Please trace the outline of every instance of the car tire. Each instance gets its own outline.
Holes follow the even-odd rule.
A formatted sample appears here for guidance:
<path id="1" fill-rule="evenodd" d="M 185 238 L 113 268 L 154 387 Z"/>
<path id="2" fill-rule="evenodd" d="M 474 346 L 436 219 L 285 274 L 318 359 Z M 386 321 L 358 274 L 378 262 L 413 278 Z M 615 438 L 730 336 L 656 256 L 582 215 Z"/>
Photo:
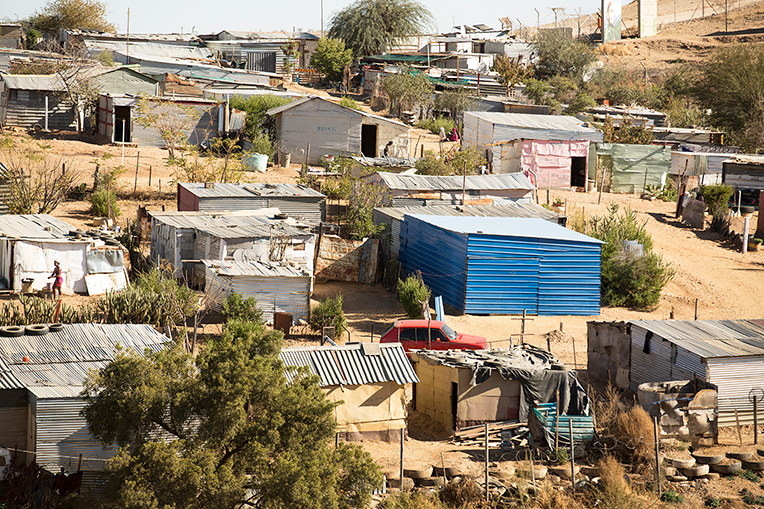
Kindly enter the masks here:
<path id="1" fill-rule="evenodd" d="M 62 330 L 65 324 L 59 323 L 48 324 L 48 328 L 50 332 L 58 332 Z"/>
<path id="2" fill-rule="evenodd" d="M 24 335 L 24 327 L 18 326 L 4 326 L 0 328 L 0 336 L 5 337 L 20 337 Z"/>
<path id="3" fill-rule="evenodd" d="M 49 330 L 48 326 L 40 324 L 33 325 L 27 325 L 24 330 L 26 335 L 35 336 L 40 336 L 48 334 Z"/>

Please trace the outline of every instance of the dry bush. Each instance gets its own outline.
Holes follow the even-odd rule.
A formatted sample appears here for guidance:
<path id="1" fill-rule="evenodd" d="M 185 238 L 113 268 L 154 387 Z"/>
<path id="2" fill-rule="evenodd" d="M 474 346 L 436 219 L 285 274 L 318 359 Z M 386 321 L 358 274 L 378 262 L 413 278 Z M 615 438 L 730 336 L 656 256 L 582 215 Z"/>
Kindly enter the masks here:
<path id="1" fill-rule="evenodd" d="M 400 492 L 388 496 L 377 506 L 381 509 L 444 509 L 447 507 L 438 499 L 437 495 L 426 492 Z"/>
<path id="2" fill-rule="evenodd" d="M 614 458 L 608 455 L 597 465 L 599 470 L 601 478 L 601 483 L 599 487 L 593 489 L 590 494 L 592 498 L 587 505 L 605 509 L 642 509 L 652 505 L 648 500 L 644 499 L 632 491 L 630 486 L 625 477 L 625 468 Z"/>
<path id="3" fill-rule="evenodd" d="M 645 410 L 636 405 L 619 413 L 612 424 L 610 430 L 616 441 L 613 452 L 622 462 L 631 463 L 636 470 L 643 466 L 649 466 L 654 456 L 654 429 L 652 420 Z"/>
<path id="4" fill-rule="evenodd" d="M 549 484 L 545 484 L 543 488 L 537 494 L 534 506 L 532 507 L 540 509 L 570 509 L 582 507 L 572 499 L 568 498 L 559 490 Z"/>
<path id="5" fill-rule="evenodd" d="M 618 390 L 615 386 L 608 384 L 604 394 L 601 398 L 591 398 L 594 403 L 594 410 L 598 427 L 606 430 L 612 426 L 617 416 L 623 411 L 624 407 L 620 399 L 620 394 Z"/>
<path id="6" fill-rule="evenodd" d="M 632 54 L 631 48 L 627 45 L 613 42 L 610 42 L 600 46 L 600 51 L 606 55 L 615 56 L 628 56 Z"/>
<path id="7" fill-rule="evenodd" d="M 472 479 L 463 478 L 458 481 L 446 484 L 440 494 L 441 501 L 448 507 L 464 509 L 484 509 L 491 506 L 486 502 L 484 492 Z"/>

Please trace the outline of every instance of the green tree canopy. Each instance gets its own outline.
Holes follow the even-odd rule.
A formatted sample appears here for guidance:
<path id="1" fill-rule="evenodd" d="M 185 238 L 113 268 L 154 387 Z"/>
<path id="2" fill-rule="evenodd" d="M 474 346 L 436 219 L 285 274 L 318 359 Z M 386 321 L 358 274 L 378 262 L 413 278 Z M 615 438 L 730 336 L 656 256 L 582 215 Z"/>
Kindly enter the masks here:
<path id="1" fill-rule="evenodd" d="M 325 75 L 329 81 L 337 81 L 341 80 L 345 69 L 352 63 L 352 50 L 346 49 L 345 44 L 342 40 L 331 38 L 321 38 L 318 43 L 317 49 L 311 54 L 310 65 Z"/>
<path id="2" fill-rule="evenodd" d="M 566 35 L 562 30 L 541 31 L 533 44 L 538 56 L 538 61 L 535 67 L 536 73 L 539 77 L 546 78 L 561 76 L 569 78 L 578 84 L 582 84 L 584 74 L 589 66 L 596 58 L 591 46 Z"/>
<path id="3" fill-rule="evenodd" d="M 56 32 L 62 29 L 85 29 L 100 30 L 106 32 L 116 32 L 116 27 L 107 20 L 107 4 L 97 0 L 49 0 L 43 9 L 36 12 L 31 17 L 29 21 L 32 26 L 38 30 Z"/>
<path id="4" fill-rule="evenodd" d="M 399 116 L 401 111 L 408 110 L 415 105 L 429 106 L 433 99 L 434 87 L 423 73 L 404 68 L 401 72 L 385 76 L 382 82 L 382 88 L 391 100 L 390 111 Z"/>
<path id="5" fill-rule="evenodd" d="M 422 34 L 433 26 L 434 18 L 428 9 L 422 4 L 413 0 L 359 0 L 335 14 L 329 22 L 329 37 L 343 40 L 354 56 L 365 56 L 383 53 L 395 43 L 403 38 Z"/>
<path id="6" fill-rule="evenodd" d="M 381 484 L 381 475 L 368 454 L 356 446 L 344 445 L 336 449 L 327 442 L 334 436 L 333 403 L 329 402 L 317 385 L 317 378 L 300 371 L 288 382 L 279 355 L 283 334 L 265 329 L 262 324 L 232 318 L 226 323 L 222 337 L 210 341 L 196 359 L 177 345 L 142 357 L 127 350 L 101 370 L 88 376 L 83 393 L 88 404 L 82 412 L 93 435 L 103 443 L 124 446 L 107 466 L 112 473 L 110 487 L 114 508 L 227 508 L 243 501 L 249 488 L 250 500 L 259 507 L 344 508 L 367 502 L 372 488 Z"/>
<path id="7" fill-rule="evenodd" d="M 748 149 L 752 149 L 764 146 L 764 45 L 737 44 L 718 48 L 700 67 L 700 74 L 693 88 L 693 95 L 704 109 L 710 109 L 710 120 L 712 124 L 725 130 L 733 135 L 734 141 Z"/>

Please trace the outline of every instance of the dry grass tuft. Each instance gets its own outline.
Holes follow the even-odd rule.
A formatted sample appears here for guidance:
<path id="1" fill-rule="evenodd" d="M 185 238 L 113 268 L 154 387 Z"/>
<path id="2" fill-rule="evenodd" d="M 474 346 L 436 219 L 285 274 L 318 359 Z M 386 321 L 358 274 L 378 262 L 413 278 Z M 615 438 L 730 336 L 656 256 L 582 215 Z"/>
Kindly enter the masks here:
<path id="1" fill-rule="evenodd" d="M 621 43 L 610 42 L 600 46 L 600 51 L 605 54 L 611 56 L 628 56 L 632 55 L 631 49 L 628 45 Z"/>
<path id="2" fill-rule="evenodd" d="M 616 440 L 616 446 L 614 452 L 622 461 L 632 463 L 636 467 L 650 464 L 654 454 L 653 422 L 645 410 L 635 405 L 627 410 L 619 413 L 612 424 L 611 431 Z"/>
<path id="3" fill-rule="evenodd" d="M 438 499 L 437 495 L 427 492 L 403 492 L 389 495 L 377 506 L 381 509 L 446 509 L 446 506 Z"/>
<path id="4" fill-rule="evenodd" d="M 445 485 L 440 496 L 442 502 L 448 507 L 464 509 L 484 509 L 490 507 L 486 501 L 484 492 L 474 481 L 466 478 L 462 478 L 457 482 L 452 482 Z"/>

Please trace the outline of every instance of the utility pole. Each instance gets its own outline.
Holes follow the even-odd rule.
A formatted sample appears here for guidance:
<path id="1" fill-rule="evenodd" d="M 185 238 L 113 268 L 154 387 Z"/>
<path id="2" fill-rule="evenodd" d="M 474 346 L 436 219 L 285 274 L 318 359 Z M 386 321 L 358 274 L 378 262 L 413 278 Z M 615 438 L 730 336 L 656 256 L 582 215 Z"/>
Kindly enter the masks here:
<path id="1" fill-rule="evenodd" d="M 551 10 L 553 10 L 555 18 L 555 28 L 559 27 L 558 26 L 558 11 L 562 14 L 564 15 L 564 8 L 560 7 L 551 7 Z"/>
<path id="2" fill-rule="evenodd" d="M 540 13 L 535 7 L 534 9 L 537 14 L 537 34 L 540 28 Z"/>
<path id="3" fill-rule="evenodd" d="M 128 8 L 127 11 L 127 25 L 126 46 L 126 64 L 128 65 L 130 64 L 129 57 L 129 44 L 130 24 L 129 26 L 130 20 L 130 8 Z"/>

